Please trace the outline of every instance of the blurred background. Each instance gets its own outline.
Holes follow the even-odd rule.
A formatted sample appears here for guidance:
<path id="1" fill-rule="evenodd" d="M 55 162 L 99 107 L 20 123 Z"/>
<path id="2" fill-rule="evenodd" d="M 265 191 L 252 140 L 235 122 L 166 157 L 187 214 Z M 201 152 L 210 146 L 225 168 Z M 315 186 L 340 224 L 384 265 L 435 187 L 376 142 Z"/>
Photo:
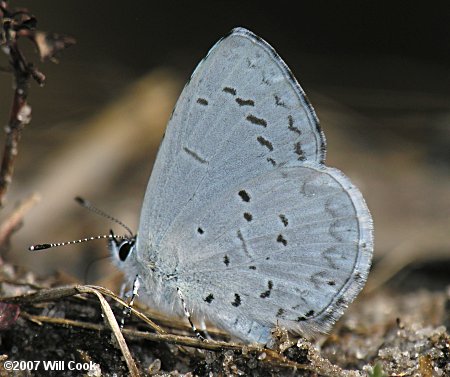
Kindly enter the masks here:
<path id="1" fill-rule="evenodd" d="M 24 226 L 13 236 L 11 248 L 3 253 L 3 259 L 42 275 L 58 271 L 82 281 L 102 284 L 117 272 L 108 259 L 106 243 L 102 241 L 32 253 L 27 251 L 29 244 L 63 241 L 107 233 L 111 227 L 119 234 L 122 229 L 76 205 L 72 198 L 80 194 L 137 231 L 141 204 L 158 146 L 173 106 L 184 84 L 197 64 L 216 41 L 238 25 L 248 28 L 272 44 L 291 69 L 308 95 L 318 115 L 328 143 L 327 164 L 343 170 L 361 190 L 373 215 L 375 226 L 375 266 L 368 285 L 370 290 L 388 280 L 405 290 L 423 287 L 439 289 L 450 283 L 450 2 L 437 1 L 418 7 L 399 2 L 323 1 L 293 3 L 280 0 L 270 4 L 255 1 L 131 2 L 32 1 L 11 1 L 11 6 L 28 7 L 37 18 L 39 29 L 69 34 L 76 38 L 77 44 L 62 53 L 59 64 L 39 64 L 48 79 L 44 89 L 32 84 L 29 103 L 32 107 L 32 121 L 24 130 L 12 184 L 1 217 L 6 218 L 17 202 L 33 192 L 38 192 L 43 200 L 26 216 Z M 0 74 L 0 120 L 6 125 L 12 95 L 11 76 Z M 38 61 L 30 45 L 28 59 Z M 0 65 L 6 65 L 6 57 L 0 54 Z"/>

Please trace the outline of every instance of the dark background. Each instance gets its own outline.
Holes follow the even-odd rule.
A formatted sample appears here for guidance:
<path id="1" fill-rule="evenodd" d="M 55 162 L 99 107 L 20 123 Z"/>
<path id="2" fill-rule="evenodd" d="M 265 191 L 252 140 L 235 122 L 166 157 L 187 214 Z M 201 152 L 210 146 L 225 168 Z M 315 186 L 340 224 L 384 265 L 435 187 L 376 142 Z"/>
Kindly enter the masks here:
<path id="1" fill-rule="evenodd" d="M 103 242 L 31 254 L 25 250 L 30 243 L 60 241 L 108 232 L 111 224 L 75 206 L 72 197 L 85 194 L 92 201 L 137 229 L 140 206 L 163 127 L 141 138 L 142 145 L 128 142 L 116 148 L 118 157 L 127 152 L 126 164 L 117 165 L 116 160 L 102 161 L 102 144 L 115 132 L 125 132 L 109 122 L 100 134 L 91 131 L 106 107 L 117 105 L 133 84 L 146 74 L 164 71 L 176 84 L 173 102 L 196 65 L 216 41 L 237 25 L 248 28 L 272 44 L 289 66 L 307 93 L 318 114 L 328 142 L 328 164 L 344 171 L 361 189 L 373 214 L 376 229 L 375 256 L 382 267 L 375 277 L 382 281 L 399 271 L 425 271 L 425 276 L 436 278 L 438 287 L 448 282 L 450 246 L 448 231 L 450 223 L 450 4 L 446 1 L 434 1 L 418 7 L 404 2 L 327 1 L 301 2 L 214 1 L 118 2 L 42 1 L 12 1 L 11 5 L 26 6 L 37 16 L 39 28 L 73 35 L 77 40 L 77 45 L 62 53 L 58 66 L 48 62 L 39 66 L 48 78 L 44 89 L 33 85 L 29 100 L 33 110 L 33 120 L 24 132 L 8 203 L 2 214 L 4 218 L 16 201 L 36 190 L 42 195 L 42 202 L 35 207 L 3 257 L 42 275 L 56 269 L 83 278 L 87 273 L 90 283 L 114 271 L 107 261 L 92 262 L 108 253 Z M 84 174 L 84 165 L 67 172 L 64 163 L 68 150 L 79 150 L 83 154 L 83 140 L 92 144 L 98 143 L 98 156 L 92 155 L 91 162 L 98 165 L 99 176 L 107 171 L 108 180 L 96 181 Z M 11 78 L 3 73 L 0 77 L 0 119 L 6 124 L 11 96 Z M 48 193 L 56 188 L 61 195 L 51 208 L 53 196 Z M 64 184 L 69 173 L 76 183 Z M 7 60 L 1 55 L 0 64 L 5 65 Z M 169 111 L 164 110 L 163 119 L 168 119 Z M 24 44 L 33 59 L 32 49 Z M 157 95 L 152 105 L 158 107 Z M 78 159 L 75 152 L 70 161 Z"/>

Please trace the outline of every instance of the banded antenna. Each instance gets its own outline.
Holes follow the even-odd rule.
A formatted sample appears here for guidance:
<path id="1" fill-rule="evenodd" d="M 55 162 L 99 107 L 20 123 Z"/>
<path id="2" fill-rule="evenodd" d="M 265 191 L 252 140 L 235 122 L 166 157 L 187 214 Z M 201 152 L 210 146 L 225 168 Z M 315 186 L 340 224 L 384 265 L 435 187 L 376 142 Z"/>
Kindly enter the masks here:
<path id="1" fill-rule="evenodd" d="M 75 201 L 83 207 L 94 213 L 95 213 L 116 223 L 123 227 L 126 231 L 127 230 L 131 237 L 135 236 L 134 235 L 130 228 L 122 222 L 116 218 L 99 209 L 96 207 L 91 203 L 83 198 L 79 197 L 74 197 Z"/>
<path id="2" fill-rule="evenodd" d="M 104 239 L 120 239 L 133 238 L 134 234 L 129 227 L 119 220 L 94 206 L 88 201 L 80 197 L 74 197 L 75 200 L 78 204 L 92 212 L 97 214 L 114 222 L 118 224 L 124 228 L 130 235 L 130 237 L 124 236 L 116 236 L 111 229 L 110 234 L 105 235 L 93 236 L 76 240 L 54 243 L 50 243 L 31 245 L 29 248 L 30 251 L 37 251 L 57 247 L 61 246 L 65 246 L 73 244 L 82 243 L 95 240 Z"/>
<path id="3" fill-rule="evenodd" d="M 93 240 L 106 239 L 122 239 L 126 237 L 121 236 L 117 236 L 111 233 L 112 234 L 105 235 L 93 236 L 81 239 L 55 243 L 50 243 L 31 245 L 29 248 L 30 251 L 37 251 L 56 247 L 63 246 L 91 241 Z"/>

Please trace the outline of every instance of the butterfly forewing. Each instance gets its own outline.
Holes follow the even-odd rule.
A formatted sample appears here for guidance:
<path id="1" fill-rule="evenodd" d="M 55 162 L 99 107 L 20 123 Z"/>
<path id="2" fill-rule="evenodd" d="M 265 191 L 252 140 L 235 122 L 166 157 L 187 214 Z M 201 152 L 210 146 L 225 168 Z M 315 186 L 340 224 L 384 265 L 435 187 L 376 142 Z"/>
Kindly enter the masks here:
<path id="1" fill-rule="evenodd" d="M 269 171 L 290 161 L 301 163 L 305 161 L 323 162 L 325 148 L 324 139 L 313 110 L 300 87 L 282 60 L 268 44 L 244 29 L 235 29 L 231 34 L 217 43 L 197 68 L 181 94 L 171 118 L 155 164 L 146 194 L 141 218 L 140 243 L 152 241 L 152 246 L 156 247 L 175 218 L 196 193 L 202 191 L 206 199 L 217 195 L 220 190 L 261 173 Z"/>

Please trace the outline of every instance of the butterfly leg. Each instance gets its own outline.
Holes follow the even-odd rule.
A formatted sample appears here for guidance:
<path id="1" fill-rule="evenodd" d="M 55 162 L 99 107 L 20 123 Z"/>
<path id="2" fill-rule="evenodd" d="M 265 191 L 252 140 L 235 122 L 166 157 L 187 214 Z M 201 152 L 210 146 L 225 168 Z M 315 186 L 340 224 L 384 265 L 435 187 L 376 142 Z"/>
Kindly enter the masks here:
<path id="1" fill-rule="evenodd" d="M 207 330 L 206 324 L 204 319 L 202 319 L 200 323 L 200 329 L 205 336 L 208 340 L 212 339 Z"/>
<path id="2" fill-rule="evenodd" d="M 138 295 L 138 291 L 140 287 L 140 284 L 139 275 L 136 275 L 134 280 L 133 283 L 131 295 L 130 299 L 127 306 L 123 308 L 123 314 L 120 325 L 120 328 L 123 329 L 125 321 L 126 320 L 124 319 L 129 317 L 131 313 L 131 310 L 134 304 L 134 301 Z"/>
<path id="3" fill-rule="evenodd" d="M 179 297 L 180 297 L 183 307 L 184 312 L 194 333 L 195 333 L 196 337 L 202 341 L 205 341 L 205 339 L 197 330 L 196 326 L 193 324 L 190 313 L 187 308 L 186 303 L 184 299 L 183 295 L 178 287 L 177 288 L 177 292 Z"/>

